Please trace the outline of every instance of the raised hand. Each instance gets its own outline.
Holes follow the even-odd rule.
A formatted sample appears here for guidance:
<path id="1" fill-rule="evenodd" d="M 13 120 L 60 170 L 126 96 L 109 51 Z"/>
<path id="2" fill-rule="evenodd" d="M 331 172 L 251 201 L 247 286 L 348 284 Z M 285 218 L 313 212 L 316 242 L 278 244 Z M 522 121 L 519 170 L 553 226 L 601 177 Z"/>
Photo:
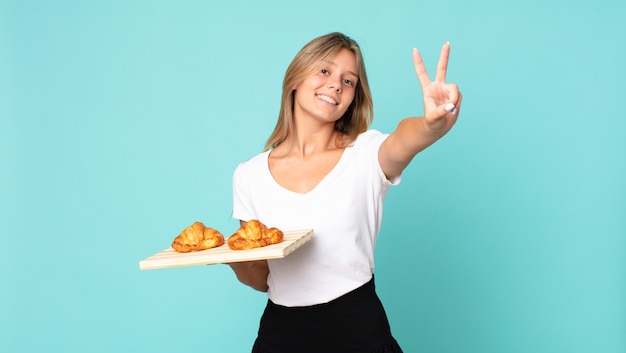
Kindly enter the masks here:
<path id="1" fill-rule="evenodd" d="M 413 59 L 416 73 L 422 88 L 424 105 L 424 117 L 409 117 L 402 120 L 397 127 L 382 144 L 379 153 L 379 162 L 385 175 L 390 179 L 401 174 L 416 154 L 428 147 L 448 132 L 456 122 L 460 109 L 462 97 L 456 84 L 445 83 L 450 48 L 450 44 L 446 42 L 443 46 L 437 66 L 434 82 L 430 79 L 426 71 L 421 55 L 417 49 L 413 49 Z"/>
<path id="2" fill-rule="evenodd" d="M 422 88 L 424 105 L 424 117 L 427 128 L 435 135 L 440 137 L 449 131 L 456 122 L 461 107 L 462 96 L 456 84 L 446 83 L 445 81 L 450 50 L 450 44 L 447 42 L 443 45 L 437 67 L 434 81 L 431 81 L 425 67 L 420 53 L 417 49 L 413 49 L 413 61 L 418 79 Z"/>

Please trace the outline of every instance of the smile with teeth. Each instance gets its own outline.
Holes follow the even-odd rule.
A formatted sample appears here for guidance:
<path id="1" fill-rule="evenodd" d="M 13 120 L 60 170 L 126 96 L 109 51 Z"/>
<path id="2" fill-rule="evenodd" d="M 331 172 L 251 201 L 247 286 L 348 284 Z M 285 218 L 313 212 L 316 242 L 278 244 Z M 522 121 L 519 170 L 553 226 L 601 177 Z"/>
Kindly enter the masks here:
<path id="1" fill-rule="evenodd" d="M 339 104 L 335 100 L 327 96 L 318 94 L 317 97 L 318 98 L 322 100 L 331 104 L 335 105 Z"/>

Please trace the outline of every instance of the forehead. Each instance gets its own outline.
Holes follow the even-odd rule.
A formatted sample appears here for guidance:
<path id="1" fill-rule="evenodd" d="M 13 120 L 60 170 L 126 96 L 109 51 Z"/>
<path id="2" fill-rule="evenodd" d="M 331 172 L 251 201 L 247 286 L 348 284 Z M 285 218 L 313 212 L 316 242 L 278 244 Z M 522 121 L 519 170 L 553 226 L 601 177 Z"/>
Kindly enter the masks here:
<path id="1" fill-rule="evenodd" d="M 353 52 L 347 49 L 343 48 L 335 53 L 321 60 L 321 63 L 335 67 L 355 76 L 358 77 L 358 72 L 359 72 L 357 63 L 356 56 Z"/>

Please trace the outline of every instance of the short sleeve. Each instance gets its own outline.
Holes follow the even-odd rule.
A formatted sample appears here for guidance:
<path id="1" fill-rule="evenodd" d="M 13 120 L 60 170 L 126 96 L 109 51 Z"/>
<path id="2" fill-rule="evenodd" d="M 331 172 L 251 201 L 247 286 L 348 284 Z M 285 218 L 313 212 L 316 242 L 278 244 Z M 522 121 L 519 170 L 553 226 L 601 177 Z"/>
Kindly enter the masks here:
<path id="1" fill-rule="evenodd" d="M 245 167 L 243 163 L 238 165 L 233 174 L 232 182 L 233 194 L 233 209 L 232 216 L 233 218 L 246 221 L 255 218 L 254 216 L 249 188 L 245 180 L 245 175 L 244 171 Z"/>
<path id="2" fill-rule="evenodd" d="M 401 180 L 401 174 L 391 179 L 387 179 L 383 171 L 378 158 L 379 149 L 384 141 L 388 138 L 389 134 L 383 133 L 377 130 L 372 129 L 360 135 L 354 146 L 365 151 L 369 159 L 369 163 L 375 170 L 378 176 L 384 182 L 382 183 L 388 186 L 394 186 L 399 184 Z"/>

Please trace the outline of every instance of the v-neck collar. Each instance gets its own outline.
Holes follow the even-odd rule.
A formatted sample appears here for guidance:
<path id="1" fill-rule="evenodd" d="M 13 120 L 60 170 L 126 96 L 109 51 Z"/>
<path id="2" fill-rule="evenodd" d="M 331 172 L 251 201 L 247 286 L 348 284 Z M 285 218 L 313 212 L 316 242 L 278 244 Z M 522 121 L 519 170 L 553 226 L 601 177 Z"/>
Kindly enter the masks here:
<path id="1" fill-rule="evenodd" d="M 274 177 L 271 171 L 269 164 L 269 157 L 271 150 L 265 153 L 265 169 L 267 174 L 272 181 L 276 188 L 290 194 L 300 197 L 304 197 L 308 196 L 313 195 L 326 184 L 330 180 L 332 180 L 333 176 L 338 173 L 338 171 L 345 160 L 347 155 L 352 148 L 352 145 L 344 148 L 340 158 L 332 169 L 310 190 L 304 193 L 297 192 L 287 188 L 280 184 Z"/>

